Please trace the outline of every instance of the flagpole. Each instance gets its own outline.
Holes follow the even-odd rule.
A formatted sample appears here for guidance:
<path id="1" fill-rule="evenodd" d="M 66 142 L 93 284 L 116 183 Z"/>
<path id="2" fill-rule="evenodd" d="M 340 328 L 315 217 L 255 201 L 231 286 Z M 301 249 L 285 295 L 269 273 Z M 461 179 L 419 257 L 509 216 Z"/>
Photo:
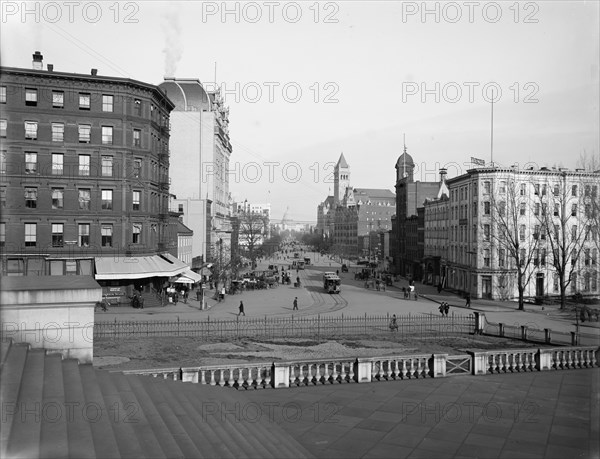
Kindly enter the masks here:
<path id="1" fill-rule="evenodd" d="M 492 168 L 494 164 L 493 159 L 493 112 L 494 96 L 493 89 L 492 91 L 491 110 L 491 157 L 491 162 Z"/>

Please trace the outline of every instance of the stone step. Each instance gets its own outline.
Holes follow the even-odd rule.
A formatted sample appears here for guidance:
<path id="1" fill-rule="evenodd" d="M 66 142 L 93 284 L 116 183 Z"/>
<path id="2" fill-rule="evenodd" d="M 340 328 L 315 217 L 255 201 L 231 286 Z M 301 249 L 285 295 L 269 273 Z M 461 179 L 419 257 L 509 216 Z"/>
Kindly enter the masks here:
<path id="1" fill-rule="evenodd" d="M 177 443 L 184 457 L 202 457 L 193 440 L 190 438 L 185 429 L 181 424 L 177 416 L 172 410 L 164 396 L 154 383 L 156 382 L 155 378 L 147 377 L 140 377 L 140 379 L 160 415 L 170 434 Z M 161 383 L 167 382 L 164 380 L 157 380 Z"/>
<path id="2" fill-rule="evenodd" d="M 6 346 L 8 348 L 2 362 L 2 366 L 0 372 L 0 399 L 2 403 L 2 427 L 0 430 L 0 457 L 7 457 L 7 452 L 8 442 L 11 436 L 13 423 L 15 419 L 20 417 L 20 414 L 14 415 L 18 407 L 18 398 L 29 345 L 15 344 L 12 343 Z"/>
<path id="3" fill-rule="evenodd" d="M 68 441 L 67 418 L 64 389 L 62 363 L 62 355 L 58 354 L 45 355 L 44 370 L 44 378 L 41 413 L 40 458 L 59 458 L 68 457 Z"/>
<path id="4" fill-rule="evenodd" d="M 178 403 L 186 412 L 188 416 L 194 423 L 200 434 L 202 441 L 202 452 L 205 457 L 236 458 L 237 457 L 227 438 L 219 435 L 208 421 L 205 406 L 202 405 L 203 391 L 190 391 L 195 385 L 173 381 L 171 383 L 176 385 L 170 389 Z"/>
<path id="5" fill-rule="evenodd" d="M 39 457 L 39 453 L 41 426 L 41 405 L 37 401 L 42 400 L 42 396 L 44 381 L 44 371 L 45 349 L 30 349 L 27 353 L 24 369 L 22 374 L 21 385 L 17 402 L 17 412 L 12 424 L 12 429 L 7 448 L 7 457 L 28 457 L 35 458 Z"/>
<path id="6" fill-rule="evenodd" d="M 147 417 L 137 397 L 138 393 L 134 391 L 129 383 L 130 380 L 123 373 L 111 373 L 111 377 L 120 395 L 121 400 L 123 404 L 121 418 L 123 423 L 130 424 L 143 450 L 143 457 L 150 459 L 167 458 L 159 442 L 151 427 Z"/>
<path id="7" fill-rule="evenodd" d="M 84 414 L 90 426 L 93 440 L 94 448 L 97 457 L 102 458 L 121 458 L 118 444 L 109 418 L 110 413 L 105 403 L 97 378 L 96 373 L 91 364 L 80 364 L 79 368 L 85 399 Z"/>
<path id="8" fill-rule="evenodd" d="M 79 362 L 75 359 L 64 359 L 62 364 L 65 404 L 65 415 L 67 419 L 68 449 L 69 457 L 73 458 L 90 459 L 95 459 L 96 457 L 90 424 L 86 417 L 86 402 L 79 367 Z"/>
<path id="9" fill-rule="evenodd" d="M 146 390 L 146 376 L 134 375 L 124 375 L 127 382 L 135 394 L 140 410 L 144 415 L 152 432 L 159 444 L 165 457 L 170 458 L 175 458 L 184 457 L 184 454 L 172 435 L 164 420 L 159 412 L 155 403 L 151 396 Z"/>
<path id="10" fill-rule="evenodd" d="M 112 426 L 121 457 L 132 458 L 143 458 L 144 454 L 141 446 L 131 424 L 123 421 L 127 416 L 126 411 L 118 391 L 109 372 L 95 369 L 95 371 L 101 392 L 108 410 L 107 416 Z"/>

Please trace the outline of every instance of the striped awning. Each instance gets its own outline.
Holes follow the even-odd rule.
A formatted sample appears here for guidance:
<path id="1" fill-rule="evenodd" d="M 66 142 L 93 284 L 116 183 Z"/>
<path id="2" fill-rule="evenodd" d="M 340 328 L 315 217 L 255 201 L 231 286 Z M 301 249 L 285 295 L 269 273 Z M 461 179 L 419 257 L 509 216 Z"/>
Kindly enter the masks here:
<path id="1" fill-rule="evenodd" d="M 170 254 L 159 254 L 161 255 L 134 257 L 95 257 L 96 280 L 139 279 L 153 277 L 170 277 L 180 274 L 189 269 L 188 265 Z"/>

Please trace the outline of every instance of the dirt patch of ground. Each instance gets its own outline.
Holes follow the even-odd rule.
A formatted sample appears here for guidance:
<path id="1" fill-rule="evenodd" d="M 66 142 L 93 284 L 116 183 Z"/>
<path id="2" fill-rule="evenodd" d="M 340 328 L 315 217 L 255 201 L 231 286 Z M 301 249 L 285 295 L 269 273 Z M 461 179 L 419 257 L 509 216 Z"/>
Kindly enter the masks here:
<path id="1" fill-rule="evenodd" d="M 460 354 L 468 350 L 474 350 L 540 347 L 536 344 L 502 338 L 483 336 L 466 336 L 462 337 L 435 339 L 398 339 L 394 337 L 387 339 L 348 339 L 336 341 L 319 342 L 302 339 L 293 339 L 262 341 L 252 341 L 248 340 L 215 342 L 200 342 L 192 337 L 155 337 L 115 340 L 104 338 L 94 340 L 94 366 L 114 370 L 167 368 L 189 367 L 227 363 L 264 362 L 309 359 L 369 357 L 377 356 L 439 353 Z"/>

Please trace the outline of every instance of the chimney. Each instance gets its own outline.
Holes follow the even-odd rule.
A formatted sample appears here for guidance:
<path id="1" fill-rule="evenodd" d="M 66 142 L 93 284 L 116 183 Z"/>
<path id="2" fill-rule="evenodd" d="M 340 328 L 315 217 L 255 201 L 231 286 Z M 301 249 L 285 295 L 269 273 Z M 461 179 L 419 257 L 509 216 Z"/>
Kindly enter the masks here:
<path id="1" fill-rule="evenodd" d="M 36 52 L 32 55 L 33 59 L 32 64 L 32 68 L 38 70 L 42 70 L 43 68 L 43 55 L 38 51 L 34 51 Z"/>
<path id="2" fill-rule="evenodd" d="M 47 70 L 50 72 L 53 72 L 53 64 L 48 64 L 47 66 Z"/>
<path id="3" fill-rule="evenodd" d="M 97 69 L 93 68 L 91 70 L 91 74 L 92 76 L 96 76 L 98 71 Z"/>

